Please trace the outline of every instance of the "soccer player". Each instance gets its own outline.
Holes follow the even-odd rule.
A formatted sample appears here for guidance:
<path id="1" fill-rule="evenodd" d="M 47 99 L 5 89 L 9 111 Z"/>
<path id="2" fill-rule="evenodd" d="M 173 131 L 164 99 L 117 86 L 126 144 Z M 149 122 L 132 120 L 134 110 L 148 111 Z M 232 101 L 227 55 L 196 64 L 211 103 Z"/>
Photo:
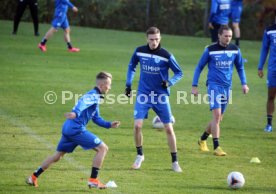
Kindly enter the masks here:
<path id="1" fill-rule="evenodd" d="M 217 42 L 218 38 L 218 32 L 219 28 L 223 25 L 228 25 L 229 21 L 229 17 L 231 10 L 231 0 L 212 0 L 211 3 L 209 19 L 208 27 L 209 27 L 211 35 L 211 40 L 213 43 Z"/>
<path id="2" fill-rule="evenodd" d="M 231 17 L 233 29 L 234 34 L 235 38 L 235 43 L 239 48 L 240 34 L 240 27 L 239 25 L 243 8 L 243 0 L 232 0 L 231 7 Z"/>
<path id="3" fill-rule="evenodd" d="M 22 16 L 23 15 L 25 10 L 27 6 L 29 6 L 33 22 L 34 28 L 34 34 L 35 36 L 39 36 L 39 28 L 38 11 L 38 1 L 36 0 L 17 0 L 18 4 L 17 3 L 17 8 L 16 13 L 14 19 L 13 31 L 12 34 L 15 35 L 17 34 L 18 27 Z"/>
<path id="4" fill-rule="evenodd" d="M 176 138 L 172 124 L 172 115 L 169 100 L 169 96 L 170 92 L 169 88 L 178 82 L 182 78 L 183 74 L 181 69 L 173 55 L 160 46 L 161 37 L 159 28 L 151 27 L 146 31 L 147 45 L 137 47 L 132 56 L 128 67 L 125 93 L 129 98 L 131 95 L 131 86 L 135 75 L 137 63 L 140 63 L 140 77 L 134 112 L 134 138 L 137 151 L 136 159 L 132 167 L 134 169 L 139 169 L 144 160 L 143 145 L 143 137 L 142 132 L 143 120 L 147 118 L 149 109 L 153 109 L 160 118 L 164 125 L 166 132 L 168 145 L 170 149 L 172 160 L 172 170 L 176 172 L 182 172 L 182 170 L 178 163 L 177 156 Z M 170 68 L 173 72 L 174 76 L 170 78 L 168 72 Z"/>
<path id="5" fill-rule="evenodd" d="M 106 144 L 99 138 L 97 136 L 86 129 L 86 125 L 88 124 L 89 120 L 91 120 L 98 125 L 105 128 L 117 128 L 121 123 L 118 121 L 109 122 L 104 120 L 100 115 L 99 108 L 100 98 L 103 98 L 103 95 L 108 93 L 111 88 L 112 76 L 110 73 L 104 72 L 100 72 L 96 77 L 96 87 L 88 92 L 83 96 L 79 100 L 77 104 L 73 107 L 72 112 L 66 113 L 65 116 L 67 119 L 64 123 L 62 129 L 62 134 L 61 138 L 57 147 L 57 151 L 51 156 L 46 159 L 41 165 L 31 176 L 27 178 L 26 183 L 33 186 L 38 187 L 38 178 L 49 166 L 55 162 L 59 161 L 65 154 L 73 152 L 75 148 L 79 145 L 86 150 L 90 150 L 92 149 L 96 151 L 96 154 L 93 160 L 91 175 L 88 181 L 88 186 L 91 188 L 98 188 L 103 189 L 107 187 L 97 179 L 98 173 L 101 167 L 106 154 L 107 154 L 108 148 Z"/>
<path id="6" fill-rule="evenodd" d="M 228 103 L 232 82 L 232 76 L 234 64 L 236 68 L 242 85 L 242 89 L 244 94 L 248 93 L 249 89 L 246 83 L 246 77 L 241 53 L 239 48 L 233 44 L 231 44 L 232 32 L 231 28 L 227 26 L 222 26 L 219 30 L 218 35 L 219 39 L 218 43 L 209 46 L 205 48 L 204 52 L 196 68 L 195 68 L 192 86 L 192 94 L 198 95 L 198 82 L 200 75 L 202 71 L 208 62 L 208 69 L 207 82 L 206 82 L 210 106 L 210 110 L 212 111 L 213 117 L 209 123 L 205 131 L 202 135 L 198 142 L 201 151 L 209 151 L 206 140 L 211 133 L 214 141 L 213 142 L 214 154 L 218 156 L 225 156 L 226 154 L 219 145 L 220 129 L 220 122 L 221 122 Z"/>
<path id="7" fill-rule="evenodd" d="M 58 28 L 62 28 L 64 31 L 64 40 L 66 41 L 69 53 L 70 52 L 78 52 L 81 50 L 78 48 L 76 48 L 72 46 L 70 36 L 70 28 L 68 20 L 67 15 L 68 8 L 70 8 L 76 13 L 78 12 L 78 8 L 73 5 L 69 0 L 55 0 L 55 9 L 54 18 L 52 21 L 52 26 L 45 35 L 41 42 L 39 43 L 38 48 L 43 52 L 47 52 L 46 43 L 52 35 L 56 32 L 57 32 Z"/>
<path id="8" fill-rule="evenodd" d="M 267 109 L 267 124 L 264 130 L 266 132 L 272 132 L 272 119 L 274 111 L 274 103 L 276 92 L 276 16 L 275 19 L 275 24 L 272 25 L 266 28 L 263 35 L 262 45 L 260 58 L 258 66 L 258 74 L 261 79 L 264 76 L 263 69 L 265 63 L 269 51 L 268 69 L 267 74 L 267 81 L 268 93 L 266 109 Z"/>

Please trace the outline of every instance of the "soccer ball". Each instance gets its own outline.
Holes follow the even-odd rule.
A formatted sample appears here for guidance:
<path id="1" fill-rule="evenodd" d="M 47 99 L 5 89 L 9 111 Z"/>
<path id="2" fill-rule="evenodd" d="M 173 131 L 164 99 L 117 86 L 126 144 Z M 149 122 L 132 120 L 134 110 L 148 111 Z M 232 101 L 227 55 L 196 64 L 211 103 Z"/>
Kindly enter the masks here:
<path id="1" fill-rule="evenodd" d="M 152 123 L 153 128 L 159 129 L 163 129 L 164 128 L 164 124 L 163 124 L 160 119 L 157 115 L 153 118 Z M 175 122 L 175 120 L 174 116 L 171 116 L 172 124 L 176 123 Z"/>
<path id="2" fill-rule="evenodd" d="M 241 174 L 243 173 L 237 172 L 230 172 L 228 175 L 227 179 L 227 183 L 230 188 L 234 189 L 238 189 L 243 187 L 245 183 L 245 180 L 243 175 Z"/>

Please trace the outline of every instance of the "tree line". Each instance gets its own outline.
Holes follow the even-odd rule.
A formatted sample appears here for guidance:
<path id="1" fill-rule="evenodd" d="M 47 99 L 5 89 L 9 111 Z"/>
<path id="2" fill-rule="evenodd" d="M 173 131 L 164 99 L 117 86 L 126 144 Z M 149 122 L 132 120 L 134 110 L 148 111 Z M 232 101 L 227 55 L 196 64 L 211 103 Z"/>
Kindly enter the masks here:
<path id="1" fill-rule="evenodd" d="M 100 28 L 125 30 L 130 31 L 143 31 L 150 26 L 157 26 L 161 29 L 162 33 L 180 35 L 196 36 L 200 37 L 209 36 L 208 32 L 207 25 L 211 0 L 72 0 L 70 1 L 80 9 L 78 15 L 68 10 L 68 15 L 71 25 L 75 25 L 82 26 Z M 244 4 L 241 22 L 240 26 L 243 39 L 254 40 L 261 39 L 264 27 L 275 22 L 276 0 L 244 0 Z M 50 23 L 52 19 L 54 11 L 54 0 L 38 0 L 39 8 L 39 19 L 40 23 Z M 0 11 L 0 19 L 9 20 L 13 20 L 17 4 L 17 0 L 2 0 Z M 31 17 L 27 9 L 23 16 L 22 20 L 27 21 L 31 21 Z"/>

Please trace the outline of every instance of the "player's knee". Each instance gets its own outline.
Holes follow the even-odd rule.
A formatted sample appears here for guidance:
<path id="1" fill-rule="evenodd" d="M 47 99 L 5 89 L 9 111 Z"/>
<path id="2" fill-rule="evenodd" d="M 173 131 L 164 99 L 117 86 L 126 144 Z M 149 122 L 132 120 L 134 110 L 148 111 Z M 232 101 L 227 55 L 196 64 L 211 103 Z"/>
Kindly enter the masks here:
<path id="1" fill-rule="evenodd" d="M 104 145 L 104 149 L 105 153 L 107 153 L 109 149 L 109 148 L 105 143 Z"/>
<path id="2" fill-rule="evenodd" d="M 233 28 L 239 28 L 239 23 L 234 23 L 232 24 Z"/>
<path id="3" fill-rule="evenodd" d="M 218 114 L 214 116 L 213 121 L 217 124 L 219 124 L 220 123 L 222 119 L 222 115 L 220 114 Z"/>
<path id="4" fill-rule="evenodd" d="M 268 101 L 273 102 L 274 102 L 275 98 L 275 95 L 269 95 L 268 97 Z"/>
<path id="5" fill-rule="evenodd" d="M 136 132 L 137 131 L 140 131 L 142 128 L 142 124 L 135 124 L 134 128 Z"/>
<path id="6" fill-rule="evenodd" d="M 171 124 L 166 124 L 165 127 L 167 135 L 171 135 L 175 133 L 174 132 L 173 128 Z"/>
<path id="7" fill-rule="evenodd" d="M 99 148 L 99 151 L 105 153 L 107 153 L 109 148 L 108 147 L 105 143 L 102 143 Z"/>

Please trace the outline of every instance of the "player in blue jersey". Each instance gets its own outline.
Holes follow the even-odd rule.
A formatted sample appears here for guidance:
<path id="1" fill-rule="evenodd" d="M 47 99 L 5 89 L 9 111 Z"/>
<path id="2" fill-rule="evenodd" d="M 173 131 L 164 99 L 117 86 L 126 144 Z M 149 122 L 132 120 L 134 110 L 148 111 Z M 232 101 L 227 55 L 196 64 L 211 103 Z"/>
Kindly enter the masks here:
<path id="1" fill-rule="evenodd" d="M 229 21 L 229 17 L 231 10 L 231 0 L 212 0 L 211 3 L 209 19 L 209 21 L 208 25 L 210 30 L 211 36 L 211 40 L 213 43 L 217 42 L 218 38 L 218 32 L 219 28 L 223 25 L 228 25 Z"/>
<path id="2" fill-rule="evenodd" d="M 206 65 L 208 64 L 207 87 L 208 95 L 209 99 L 210 109 L 212 111 L 213 117 L 198 142 L 200 147 L 201 151 L 209 151 L 206 140 L 211 133 L 212 133 L 214 150 L 214 154 L 218 156 L 225 156 L 226 154 L 219 145 L 220 129 L 220 123 L 222 119 L 228 103 L 230 90 L 231 90 L 233 68 L 235 64 L 242 85 L 242 89 L 245 94 L 248 93 L 249 89 L 246 83 L 246 77 L 241 53 L 238 47 L 231 43 L 232 34 L 232 30 L 227 26 L 222 26 L 219 30 L 219 39 L 218 43 L 209 46 L 205 49 L 203 54 L 196 68 L 195 69 L 192 86 L 192 94 L 198 95 L 198 82 L 200 74 Z"/>
<path id="3" fill-rule="evenodd" d="M 273 25 L 268 27 L 264 30 L 263 38 L 261 52 L 260 58 L 258 66 L 258 74 L 261 79 L 264 76 L 263 69 L 268 53 L 269 53 L 268 67 L 267 74 L 267 85 L 268 89 L 267 108 L 267 124 L 264 130 L 264 131 L 268 132 L 272 132 L 272 119 L 274 111 L 274 103 L 276 92 L 276 24 Z M 276 16 L 275 18 L 275 23 L 276 21 Z"/>
<path id="4" fill-rule="evenodd" d="M 238 47 L 239 46 L 240 36 L 240 28 L 239 24 L 241 19 L 241 16 L 243 8 L 243 0 L 232 0 L 231 7 L 231 18 L 233 29 L 234 34 L 235 38 L 235 43 Z"/>
<path id="5" fill-rule="evenodd" d="M 73 47 L 71 43 L 70 32 L 70 28 L 68 20 L 67 15 L 68 8 L 70 8 L 76 13 L 78 12 L 78 8 L 73 5 L 69 0 L 55 0 L 55 9 L 54 18 L 52 21 L 52 26 L 45 35 L 41 42 L 39 43 L 38 48 L 43 52 L 47 52 L 46 43 L 53 34 L 58 31 L 58 28 L 62 28 L 64 31 L 64 39 L 67 44 L 68 51 L 71 52 L 78 52 L 81 50 L 78 48 Z"/>
<path id="6" fill-rule="evenodd" d="M 155 27 L 151 27 L 146 31 L 147 39 L 147 45 L 141 46 L 136 49 L 133 54 L 128 67 L 125 93 L 129 98 L 131 95 L 131 87 L 138 63 L 140 63 L 140 77 L 134 112 L 134 136 L 137 152 L 137 156 L 132 168 L 135 169 L 139 169 L 144 159 L 144 155 L 142 147 L 143 145 L 143 137 L 142 132 L 143 120 L 147 118 L 149 109 L 153 109 L 164 124 L 167 136 L 167 139 L 171 154 L 172 160 L 172 169 L 176 172 L 182 172 L 182 170 L 178 163 L 177 156 L 177 152 L 176 139 L 171 119 L 172 115 L 169 100 L 169 88 L 178 82 L 182 78 L 183 74 L 181 69 L 173 55 L 163 48 L 162 49 L 160 43 L 161 39 L 160 30 Z M 168 72 L 170 68 L 173 72 L 174 76 L 170 78 Z"/>
<path id="7" fill-rule="evenodd" d="M 83 149 L 88 150 L 92 149 L 96 151 L 96 154 L 93 160 L 91 175 L 88 181 L 88 186 L 91 188 L 98 188 L 102 189 L 107 187 L 97 179 L 98 173 L 101 167 L 106 154 L 108 150 L 108 148 L 106 144 L 94 134 L 87 130 L 86 126 L 91 119 L 95 124 L 105 128 L 117 128 L 121 123 L 118 121 L 109 122 L 104 120 L 100 115 L 99 108 L 100 98 L 103 98 L 103 95 L 108 93 L 111 88 L 112 76 L 110 73 L 104 72 L 100 72 L 96 78 L 96 87 L 88 92 L 80 98 L 78 102 L 72 110 L 73 111 L 65 114 L 67 119 L 64 123 L 62 129 L 62 135 L 58 145 L 56 152 L 52 156 L 48 157 L 34 173 L 26 180 L 27 184 L 32 185 L 38 188 L 38 183 L 37 179 L 49 166 L 55 162 L 59 161 L 66 153 L 72 153 L 79 144 Z"/>

